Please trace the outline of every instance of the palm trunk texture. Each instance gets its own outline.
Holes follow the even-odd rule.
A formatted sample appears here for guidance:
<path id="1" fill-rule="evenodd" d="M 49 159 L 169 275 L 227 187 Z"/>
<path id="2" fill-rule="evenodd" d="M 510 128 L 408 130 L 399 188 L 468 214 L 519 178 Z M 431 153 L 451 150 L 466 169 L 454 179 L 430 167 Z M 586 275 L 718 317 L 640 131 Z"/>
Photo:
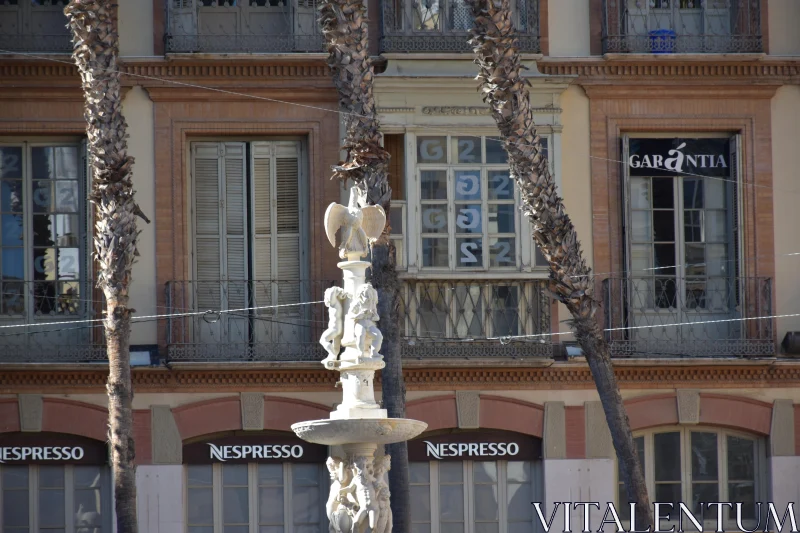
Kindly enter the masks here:
<path id="1" fill-rule="evenodd" d="M 117 70 L 118 48 L 118 19 L 117 4 L 109 0 L 73 0 L 65 9 L 74 42 L 73 57 L 81 75 L 85 101 L 84 113 L 87 124 L 88 146 L 92 172 L 92 188 L 90 199 L 97 210 L 94 239 L 95 257 L 99 265 L 98 286 L 103 290 L 106 301 L 106 313 L 104 323 L 109 363 L 109 375 L 107 384 L 109 419 L 109 435 L 117 527 L 117 533 L 137 533 L 137 527 L 132 405 L 132 391 L 130 360 L 130 318 L 132 310 L 128 308 L 129 290 L 138 234 L 136 227 L 136 208 L 131 178 L 133 158 L 127 154 L 127 125 L 122 113 L 122 101 L 120 93 L 120 75 Z"/>
<path id="2" fill-rule="evenodd" d="M 473 47 L 479 70 L 478 80 L 481 94 L 497 124 L 509 157 L 510 171 L 519 188 L 523 212 L 530 222 L 534 239 L 550 265 L 549 292 L 568 309 L 572 316 L 571 324 L 591 370 L 606 417 L 629 501 L 636 502 L 635 516 L 638 530 L 645 529 L 654 522 L 642 469 L 614 372 L 607 342 L 595 316 L 600 304 L 593 296 L 593 276 L 583 257 L 576 231 L 557 192 L 555 182 L 548 169 L 548 161 L 542 154 L 540 137 L 536 134 L 527 86 L 529 82 L 521 76 L 522 68 L 509 0 L 469 0 L 475 20 L 470 42 Z"/>
<path id="3" fill-rule="evenodd" d="M 320 21 L 328 52 L 328 62 L 339 97 L 339 102 L 346 126 L 346 137 L 342 148 L 347 153 L 346 160 L 333 167 L 333 176 L 344 183 L 351 179 L 361 190 L 365 191 L 368 204 L 382 206 L 388 218 L 382 235 L 372 247 L 371 281 L 379 296 L 378 311 L 380 318 L 379 326 L 383 335 L 382 351 L 386 366 L 381 372 L 381 382 L 383 406 L 391 417 L 403 418 L 405 414 L 405 388 L 402 372 L 399 332 L 399 284 L 396 268 L 396 251 L 390 239 L 390 208 L 391 190 L 387 174 L 389 154 L 382 146 L 373 91 L 374 70 L 368 54 L 368 30 L 365 3 L 361 0 L 323 0 L 320 9 Z M 406 442 L 386 446 L 391 458 L 391 468 L 389 476 L 394 533 L 408 533 L 410 529 L 408 455 Z"/>

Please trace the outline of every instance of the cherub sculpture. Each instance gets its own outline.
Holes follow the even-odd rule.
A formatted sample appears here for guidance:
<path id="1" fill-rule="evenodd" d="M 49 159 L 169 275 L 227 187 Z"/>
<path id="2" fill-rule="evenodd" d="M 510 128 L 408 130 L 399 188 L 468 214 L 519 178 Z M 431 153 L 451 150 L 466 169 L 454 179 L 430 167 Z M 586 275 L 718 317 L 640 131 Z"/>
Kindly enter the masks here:
<path id="1" fill-rule="evenodd" d="M 351 514 L 354 514 L 353 505 L 346 498 L 342 498 L 340 491 L 344 487 L 349 485 L 352 477 L 351 472 L 344 461 L 338 457 L 329 457 L 326 462 L 331 478 L 331 488 L 326 506 L 326 513 L 329 519 L 329 533 L 350 533 L 352 528 L 352 521 Z"/>
<path id="2" fill-rule="evenodd" d="M 375 323 L 380 319 L 377 310 L 378 296 L 377 291 L 367 282 L 358 288 L 352 302 L 348 313 L 345 319 L 347 329 L 352 328 L 352 339 L 348 334 L 346 345 L 353 345 L 359 353 L 371 358 L 378 355 L 382 344 L 383 336 Z"/>
<path id="3" fill-rule="evenodd" d="M 376 498 L 378 502 L 379 511 L 377 523 L 372 533 L 390 533 L 392 528 L 392 514 L 390 504 L 390 492 L 386 477 L 391 466 L 391 457 L 388 455 L 384 455 L 375 459 L 375 465 L 374 469 L 375 475 L 375 484 Z"/>
<path id="4" fill-rule="evenodd" d="M 352 462 L 354 474 L 350 484 L 338 491 L 341 496 L 346 496 L 358 506 L 352 521 L 352 533 L 363 533 L 367 524 L 373 532 L 379 520 L 379 508 L 376 498 L 371 458 L 359 456 Z"/>
<path id="5" fill-rule="evenodd" d="M 328 327 L 323 333 L 321 337 L 320 342 L 328 354 L 322 362 L 326 367 L 328 363 L 338 359 L 341 349 L 341 342 L 344 331 L 344 303 L 347 298 L 347 294 L 341 287 L 331 287 L 326 290 L 324 294 L 324 303 L 328 309 L 329 317 Z"/>
<path id="6" fill-rule="evenodd" d="M 358 260 L 368 253 L 370 244 L 380 236 L 385 226 L 386 214 L 380 205 L 360 207 L 359 202 L 363 194 L 357 187 L 351 187 L 348 207 L 333 202 L 326 211 L 324 219 L 325 231 L 331 245 L 339 248 L 339 254 L 342 259 L 349 260 Z M 337 240 L 337 231 L 340 235 Z"/>

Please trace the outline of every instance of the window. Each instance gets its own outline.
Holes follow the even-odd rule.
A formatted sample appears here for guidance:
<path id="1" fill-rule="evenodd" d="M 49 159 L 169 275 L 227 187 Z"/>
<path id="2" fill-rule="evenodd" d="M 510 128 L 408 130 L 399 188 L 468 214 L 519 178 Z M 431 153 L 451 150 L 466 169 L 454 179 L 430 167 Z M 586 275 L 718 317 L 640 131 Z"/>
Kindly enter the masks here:
<path id="1" fill-rule="evenodd" d="M 388 172 L 388 177 L 392 192 L 390 211 L 391 238 L 396 250 L 396 267 L 401 270 L 406 268 L 406 246 L 403 234 L 406 226 L 406 204 L 405 147 L 405 136 L 401 134 L 388 134 L 383 136 L 384 146 L 391 156 Z"/>
<path id="2" fill-rule="evenodd" d="M 416 141 L 417 180 L 419 184 L 420 220 L 419 264 L 422 268 L 469 271 L 493 269 L 518 269 L 522 264 L 522 245 L 519 238 L 520 220 L 515 185 L 509 174 L 507 155 L 503 146 L 492 138 L 458 136 L 417 136 Z M 546 138 L 542 145 L 547 150 Z"/>
<path id="3" fill-rule="evenodd" d="M 529 533 L 536 530 L 535 510 L 530 502 L 536 501 L 537 464 L 527 461 L 466 461 L 462 462 L 413 462 L 409 464 L 409 473 L 411 497 L 412 533 L 500 533 Z"/>
<path id="4" fill-rule="evenodd" d="M 296 141 L 258 142 L 192 142 L 192 172 L 194 191 L 194 304 L 199 309 L 237 309 L 307 301 L 308 285 L 302 281 L 306 275 L 306 231 L 305 208 L 307 204 L 301 161 L 301 144 Z M 281 310 L 280 321 L 268 322 L 246 313 L 223 317 L 215 323 L 200 322 L 198 342 L 218 342 L 222 339 L 235 343 L 262 342 L 294 342 L 307 333 L 298 321 L 303 310 L 287 308 Z"/>
<path id="5" fill-rule="evenodd" d="M 98 533 L 111 532 L 111 519 L 110 476 L 106 467 L 96 466 L 0 466 L 0 521 L 3 525 L 3 533 L 31 533 L 35 532 L 56 533 Z"/>
<path id="6" fill-rule="evenodd" d="M 295 463 L 291 464 L 235 464 L 193 465 L 187 466 L 187 521 L 189 533 L 325 533 L 328 529 L 324 508 L 328 483 L 324 465 Z"/>
<path id="7" fill-rule="evenodd" d="M 60 318 L 81 315 L 84 311 L 82 302 L 90 298 L 85 292 L 86 252 L 86 193 L 84 151 L 78 143 L 41 144 L 37 142 L 0 146 L 0 217 L 2 224 L 0 235 L 0 316 L 26 321 L 56 316 Z"/>
<path id="8" fill-rule="evenodd" d="M 764 483 L 766 467 L 765 445 L 762 439 L 735 432 L 701 428 L 665 428 L 648 432 L 635 438 L 639 458 L 644 468 L 648 491 L 652 501 L 672 503 L 678 508 L 678 502 L 684 502 L 701 522 L 704 517 L 709 523 L 716 522 L 716 510 L 706 508 L 702 512 L 699 504 L 709 502 L 743 502 L 743 524 L 749 524 L 757 519 L 755 502 L 764 501 Z M 630 518 L 626 492 L 620 480 L 618 486 L 618 507 L 621 517 Z M 726 519 L 735 526 L 736 515 L 734 509 L 726 512 Z M 672 513 L 670 518 L 677 522 L 677 513 Z"/>

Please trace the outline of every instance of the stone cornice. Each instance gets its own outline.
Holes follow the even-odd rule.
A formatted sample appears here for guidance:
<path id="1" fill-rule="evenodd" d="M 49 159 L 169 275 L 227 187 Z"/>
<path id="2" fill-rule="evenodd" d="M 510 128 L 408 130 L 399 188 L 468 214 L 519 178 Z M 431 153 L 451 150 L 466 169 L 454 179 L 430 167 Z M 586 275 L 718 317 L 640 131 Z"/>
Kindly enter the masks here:
<path id="1" fill-rule="evenodd" d="M 166 368 L 133 369 L 134 389 L 138 392 L 172 392 L 301 391 L 333 391 L 336 379 L 333 373 L 320 369 L 315 365 L 243 364 L 184 364 Z M 772 360 L 751 361 L 741 360 L 722 360 L 715 362 L 706 359 L 698 361 L 669 361 L 635 360 L 617 362 L 615 370 L 620 386 L 625 389 L 684 388 L 742 388 L 793 387 L 800 386 L 800 362 Z M 523 366 L 519 363 L 502 366 L 497 361 L 475 362 L 437 366 L 435 361 L 405 366 L 404 375 L 408 390 L 454 390 L 458 389 L 503 390 L 543 389 L 552 390 L 595 388 L 590 371 L 585 362 L 559 362 L 540 360 L 534 365 Z M 22 366 L 0 368 L 0 394 L 31 392 L 64 393 L 99 393 L 104 390 L 108 370 L 102 365 L 79 367 L 41 365 L 35 368 Z"/>
<path id="2" fill-rule="evenodd" d="M 727 85 L 709 84 L 709 80 L 703 80 L 705 84 L 695 83 L 665 84 L 663 79 L 659 84 L 647 85 L 646 90 L 639 84 L 618 82 L 614 83 L 605 82 L 601 83 L 595 83 L 588 80 L 580 83 L 590 98 L 618 99 L 715 99 L 740 99 L 747 100 L 772 98 L 781 85 L 777 83 L 767 84 L 761 84 L 745 83 L 741 85 Z"/>
<path id="3" fill-rule="evenodd" d="M 734 85 L 754 82 L 769 84 L 800 83 L 800 59 L 781 59 L 764 57 L 738 59 L 734 57 L 717 58 L 681 57 L 658 57 L 646 56 L 631 58 L 614 57 L 612 58 L 579 58 L 573 59 L 545 58 L 536 63 L 541 74 L 553 76 L 578 76 L 578 83 L 621 81 L 634 81 L 638 83 L 661 83 L 687 80 L 698 83 L 721 83 Z"/>

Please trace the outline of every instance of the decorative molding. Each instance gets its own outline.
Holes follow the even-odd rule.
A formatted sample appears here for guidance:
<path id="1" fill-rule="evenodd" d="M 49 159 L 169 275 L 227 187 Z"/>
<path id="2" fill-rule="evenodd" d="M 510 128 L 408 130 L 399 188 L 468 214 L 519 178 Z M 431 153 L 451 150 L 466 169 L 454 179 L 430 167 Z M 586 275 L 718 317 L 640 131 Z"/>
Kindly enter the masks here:
<path id="1" fill-rule="evenodd" d="M 378 107 L 377 110 L 378 113 L 388 114 L 393 113 L 414 113 L 416 109 L 415 107 Z"/>
<path id="2" fill-rule="evenodd" d="M 18 398 L 19 414 L 20 430 L 24 432 L 42 432 L 43 408 L 43 400 L 41 395 L 31 394 L 20 394 Z"/>
<path id="3" fill-rule="evenodd" d="M 543 451 L 544 459 L 566 459 L 566 411 L 564 402 L 545 402 L 544 407 Z"/>
<path id="4" fill-rule="evenodd" d="M 677 390 L 677 406 L 678 422 L 681 424 L 699 424 L 700 418 L 700 396 L 698 391 L 694 390 Z"/>
<path id="5" fill-rule="evenodd" d="M 601 402 L 597 401 L 585 402 L 586 444 L 586 459 L 601 458 L 614 458 L 615 454 L 608 424 Z"/>
<path id="6" fill-rule="evenodd" d="M 478 391 L 456 391 L 456 398 L 458 425 L 459 429 L 475 429 L 480 427 L 480 396 Z"/>
<path id="7" fill-rule="evenodd" d="M 795 456 L 795 429 L 794 404 L 792 400 L 788 399 L 778 399 L 773 402 L 770 436 L 770 456 Z"/>
<path id="8" fill-rule="evenodd" d="M 726 62 L 709 60 L 702 62 L 682 60 L 680 58 L 660 59 L 644 58 L 639 60 L 618 61 L 614 60 L 579 60 L 575 61 L 547 60 L 537 62 L 537 67 L 540 73 L 551 76 L 579 76 L 579 83 L 594 80 L 625 79 L 639 82 L 654 81 L 662 83 L 665 78 L 709 78 L 719 82 L 741 83 L 748 78 L 756 78 L 762 81 L 798 82 L 797 78 L 800 74 L 800 61 L 795 60 Z"/>
<path id="9" fill-rule="evenodd" d="M 451 116 L 458 115 L 469 116 L 488 115 L 490 111 L 487 106 L 424 106 L 421 110 L 424 115 L 444 115 Z"/>
<path id="10" fill-rule="evenodd" d="M 747 100 L 772 98 L 777 90 L 781 87 L 781 83 L 761 84 L 754 84 L 752 80 L 741 80 L 738 85 L 726 85 L 716 81 L 709 85 L 712 80 L 706 80 L 703 85 L 686 83 L 678 85 L 665 84 L 661 79 L 658 84 L 642 85 L 630 83 L 604 84 L 595 85 L 588 83 L 583 84 L 583 88 L 590 99 L 668 99 L 672 100 L 691 99 L 736 99 Z M 674 84 L 681 80 L 673 80 Z"/>
<path id="11" fill-rule="evenodd" d="M 151 414 L 152 464 L 182 464 L 182 439 L 173 414 L 171 408 L 167 405 L 153 405 L 151 408 Z"/>
<path id="12" fill-rule="evenodd" d="M 242 430 L 264 430 L 264 394 L 256 392 L 244 392 L 240 394 L 240 399 L 242 422 Z"/>
<path id="13" fill-rule="evenodd" d="M 335 377 L 313 365 L 273 366 L 233 363 L 229 365 L 210 365 L 206 368 L 188 368 L 175 364 L 169 370 L 164 368 L 133 369 L 133 383 L 136 390 L 142 392 L 188 392 L 213 390 L 217 392 L 302 391 L 334 391 Z M 728 388 L 783 388 L 800 386 L 800 362 L 790 361 L 782 362 L 768 361 L 749 364 L 720 358 L 718 362 L 687 363 L 683 361 L 668 362 L 642 360 L 615 362 L 615 373 L 620 386 L 625 389 Z M 556 363 L 544 368 L 536 367 L 503 366 L 499 363 L 486 362 L 482 365 L 464 362 L 462 367 L 438 367 L 433 360 L 427 366 L 404 368 L 404 379 L 408 390 L 535 390 L 595 389 L 590 369 L 583 363 Z M 8 366 L 0 366 L 0 394 L 14 394 L 28 392 L 68 393 L 104 391 L 107 378 L 107 367 L 93 365 L 84 369 L 74 369 L 62 366 L 52 370 Z"/>

